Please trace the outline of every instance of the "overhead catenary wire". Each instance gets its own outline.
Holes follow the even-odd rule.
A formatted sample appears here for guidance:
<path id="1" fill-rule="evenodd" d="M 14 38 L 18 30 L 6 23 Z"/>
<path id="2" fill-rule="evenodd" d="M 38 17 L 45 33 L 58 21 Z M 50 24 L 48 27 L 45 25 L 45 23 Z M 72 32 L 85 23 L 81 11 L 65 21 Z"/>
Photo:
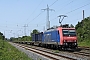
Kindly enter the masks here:
<path id="1" fill-rule="evenodd" d="M 44 11 L 41 12 L 34 18 L 29 22 L 26 24 L 28 24 L 33 21 L 40 16 L 43 12 Z"/>
<path id="2" fill-rule="evenodd" d="M 74 2 L 76 0 L 74 0 L 70 1 L 70 2 L 66 4 L 64 8 L 68 5 Z M 59 10 L 63 9 L 63 7 L 57 11 L 54 12 L 56 12 L 61 11 Z M 56 18 L 57 17 L 53 18 L 56 19 Z M 53 13 L 53 15 L 54 15 L 54 14 Z"/>
<path id="3" fill-rule="evenodd" d="M 38 7 L 40 6 L 43 1 L 44 0 L 40 0 L 42 1 L 38 4 L 40 5 L 37 5 L 37 6 L 33 12 L 32 12 L 30 16 L 32 16 L 32 14 L 34 14 L 36 10 L 37 12 Z M 40 15 L 42 12 L 38 14 L 32 21 L 35 20 L 39 15 L 40 17 Z M 27 20 L 24 21 L 30 20 L 29 19 L 28 17 Z M 14 28 L 14 27 L 13 26 L 13 28 Z M 21 28 L 21 30 L 22 30 L 22 29 Z"/>
<path id="4" fill-rule="evenodd" d="M 56 0 L 48 7 L 50 7 L 55 4 L 58 0 Z"/>
<path id="5" fill-rule="evenodd" d="M 69 12 L 67 12 L 68 15 L 70 13 L 73 12 L 79 9 L 77 8 Z M 33 20 L 35 20 L 39 16 L 40 16 L 41 13 L 37 15 Z M 54 18 L 55 20 L 57 17 Z M 84 6 L 85 7 L 85 6 Z M 80 8 L 79 8 L 80 9 Z"/>
<path id="6" fill-rule="evenodd" d="M 68 14 L 77 10 L 86 6 L 90 5 L 90 3 L 86 4 L 73 10 L 66 13 L 64 14 Z M 51 19 L 53 20 L 57 18 L 56 16 L 55 18 Z"/>
<path id="7" fill-rule="evenodd" d="M 73 0 L 68 3 L 63 7 L 57 11 L 57 12 L 69 5 L 75 1 L 77 0 Z"/>
<path id="8" fill-rule="evenodd" d="M 41 0 L 41 1 L 34 11 L 33 11 L 31 15 L 35 13 L 35 12 L 43 1 L 44 0 Z M 32 21 L 34 20 L 42 14 L 42 12 L 40 12 L 36 17 L 31 20 L 28 24 Z M 28 17 L 27 21 L 29 19 Z"/>
<path id="9" fill-rule="evenodd" d="M 26 24 L 28 24 L 32 21 L 34 20 L 42 14 L 44 12 L 42 12 L 40 13 L 28 23 Z M 50 7 L 55 4 L 58 0 L 57 0 L 53 2 L 49 7 Z M 40 1 L 42 2 L 44 0 Z M 34 13 L 36 11 L 35 9 Z M 38 5 L 39 6 L 41 3 Z M 37 9 L 37 8 L 36 7 L 36 9 Z"/>
<path id="10" fill-rule="evenodd" d="M 88 3 L 75 9 L 64 14 L 68 14 L 73 12 L 77 10 L 87 6 L 90 5 L 90 3 Z M 56 17 L 52 19 L 50 20 L 54 20 L 58 18 L 59 17 Z M 43 22 L 42 24 L 44 24 Z"/>
<path id="11" fill-rule="evenodd" d="M 39 13 L 32 21 L 36 19 L 41 13 Z M 67 13 L 66 14 L 70 13 L 78 9 L 79 8 L 76 9 L 71 11 Z M 50 5 L 50 6 L 55 5 L 53 4 L 59 0 L 57 0 L 55 1 L 55 2 Z M 67 4 L 67 5 L 71 4 L 74 0 L 71 1 L 71 2 Z M 54 20 L 58 17 L 56 17 L 50 20 Z M 88 4 L 87 3 L 87 5 L 88 5 Z M 86 5 L 85 4 L 85 6 L 86 6 Z"/>
<path id="12" fill-rule="evenodd" d="M 82 6 L 71 11 L 66 13 L 67 14 L 68 14 L 77 10 L 86 6 L 90 5 L 90 3 L 89 3 L 87 4 L 86 4 Z"/>
<path id="13" fill-rule="evenodd" d="M 40 13 L 28 23 L 26 24 L 28 24 L 34 20 L 42 14 L 44 12 L 42 12 Z M 57 0 L 53 2 L 49 7 L 50 7 L 55 4 L 58 0 Z M 36 11 L 37 7 L 33 12 L 32 14 Z M 38 6 L 40 5 L 43 0 L 42 0 Z M 27 18 L 27 20 L 28 20 L 28 19 Z"/>
<path id="14" fill-rule="evenodd" d="M 56 0 L 48 7 L 50 7 L 55 4 L 58 0 Z M 38 17 L 38 16 L 37 15 L 37 17 Z"/>
<path id="15" fill-rule="evenodd" d="M 38 8 L 41 4 L 43 1 L 44 0 L 41 0 L 41 1 L 37 6 L 33 12 L 32 12 L 30 16 L 31 16 L 36 12 Z M 30 17 L 28 17 L 27 19 L 28 21 Z"/>
<path id="16" fill-rule="evenodd" d="M 75 1 L 75 0 L 70 1 L 69 3 L 67 3 L 65 6 L 69 5 L 70 4 Z M 55 4 L 58 0 L 57 0 L 51 4 L 49 7 L 50 7 Z M 55 20 L 57 17 L 54 18 L 50 20 Z M 58 11 L 60 11 L 60 9 Z M 43 22 L 42 24 L 44 24 Z M 52 16 L 50 15 L 50 16 Z M 64 7 L 65 8 L 65 7 Z M 61 9 L 62 9 L 62 8 Z M 55 11 L 56 12 L 56 11 Z M 54 14 L 53 14 L 54 15 Z"/>
<path id="17" fill-rule="evenodd" d="M 73 10 L 66 13 L 67 14 L 71 13 L 75 11 L 88 5 L 90 4 L 86 4 Z M 39 13 L 35 18 L 34 17 L 32 21 L 39 17 L 42 13 L 43 12 Z M 72 3 L 74 1 L 71 1 L 68 5 Z M 51 19 L 53 20 L 57 19 L 57 17 L 53 18 L 55 19 Z M 53 5 L 52 3 L 51 7 Z"/>
<path id="18" fill-rule="evenodd" d="M 62 9 L 69 5 L 75 1 L 77 0 L 73 0 L 71 1 L 65 5 L 65 6 L 61 8 L 57 11 L 54 12 L 57 12 L 61 11 L 61 9 Z M 53 14 L 49 16 L 55 15 Z"/>
<path id="19" fill-rule="evenodd" d="M 67 14 L 71 13 L 75 11 L 88 5 L 90 5 L 90 3 L 88 4 L 86 4 L 73 10 L 66 13 Z M 28 24 L 37 18 L 43 13 L 41 11 L 36 17 L 31 20 Z M 51 20 L 53 20 L 57 19 L 57 17 L 56 17 Z M 52 4 L 50 5 L 52 6 L 56 3 Z M 70 5 L 72 3 L 71 1 Z M 56 0 L 56 1 L 57 1 L 58 0 Z M 66 5 L 66 7 L 67 7 L 67 6 Z"/>

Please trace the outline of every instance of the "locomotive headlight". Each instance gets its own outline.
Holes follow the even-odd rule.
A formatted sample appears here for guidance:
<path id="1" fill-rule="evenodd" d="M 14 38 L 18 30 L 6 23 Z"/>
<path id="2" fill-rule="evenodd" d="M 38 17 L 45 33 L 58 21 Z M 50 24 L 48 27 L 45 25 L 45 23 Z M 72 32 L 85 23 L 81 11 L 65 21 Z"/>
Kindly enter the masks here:
<path id="1" fill-rule="evenodd" d="M 74 44 L 77 45 L 77 43 Z"/>
<path id="2" fill-rule="evenodd" d="M 67 46 L 67 43 L 66 44 Z"/>
<path id="3" fill-rule="evenodd" d="M 77 42 L 75 39 L 74 42 Z"/>
<path id="4" fill-rule="evenodd" d="M 65 40 L 64 41 L 65 43 Z"/>
<path id="5" fill-rule="evenodd" d="M 66 40 L 63 41 L 66 42 Z"/>

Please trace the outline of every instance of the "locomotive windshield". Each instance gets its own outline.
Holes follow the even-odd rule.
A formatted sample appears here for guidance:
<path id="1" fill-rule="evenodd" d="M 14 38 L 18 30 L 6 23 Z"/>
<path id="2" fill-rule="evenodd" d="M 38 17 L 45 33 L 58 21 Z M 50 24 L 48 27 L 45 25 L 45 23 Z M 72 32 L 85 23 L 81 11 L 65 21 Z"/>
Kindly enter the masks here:
<path id="1" fill-rule="evenodd" d="M 76 36 L 76 34 L 75 30 L 63 30 L 63 36 Z"/>

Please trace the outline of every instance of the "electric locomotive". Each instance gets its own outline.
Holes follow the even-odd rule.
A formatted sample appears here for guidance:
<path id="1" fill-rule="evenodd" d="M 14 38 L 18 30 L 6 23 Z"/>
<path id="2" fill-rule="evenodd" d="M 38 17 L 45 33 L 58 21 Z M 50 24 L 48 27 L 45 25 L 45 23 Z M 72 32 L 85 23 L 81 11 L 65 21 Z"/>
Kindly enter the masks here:
<path id="1" fill-rule="evenodd" d="M 50 29 L 42 33 L 32 35 L 32 39 L 34 42 L 34 46 L 36 44 L 37 45 L 51 48 L 65 49 L 73 49 L 77 48 L 77 38 L 75 28 L 61 27 L 56 27 L 58 28 Z"/>

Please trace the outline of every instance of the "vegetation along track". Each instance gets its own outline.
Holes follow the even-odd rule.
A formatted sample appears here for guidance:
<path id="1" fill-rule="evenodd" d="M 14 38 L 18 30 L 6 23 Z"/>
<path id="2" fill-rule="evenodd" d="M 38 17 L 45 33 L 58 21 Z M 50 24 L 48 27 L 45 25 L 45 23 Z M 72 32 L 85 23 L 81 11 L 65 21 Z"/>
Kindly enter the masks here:
<path id="1" fill-rule="evenodd" d="M 60 55 L 46 51 L 38 49 L 31 47 L 23 45 L 16 44 L 19 46 L 26 49 L 26 50 L 30 50 L 31 51 L 39 54 L 51 59 L 55 60 L 59 60 L 63 59 L 66 60 L 64 59 L 69 60 L 77 60 L 73 58 L 71 58 L 66 56 Z"/>

